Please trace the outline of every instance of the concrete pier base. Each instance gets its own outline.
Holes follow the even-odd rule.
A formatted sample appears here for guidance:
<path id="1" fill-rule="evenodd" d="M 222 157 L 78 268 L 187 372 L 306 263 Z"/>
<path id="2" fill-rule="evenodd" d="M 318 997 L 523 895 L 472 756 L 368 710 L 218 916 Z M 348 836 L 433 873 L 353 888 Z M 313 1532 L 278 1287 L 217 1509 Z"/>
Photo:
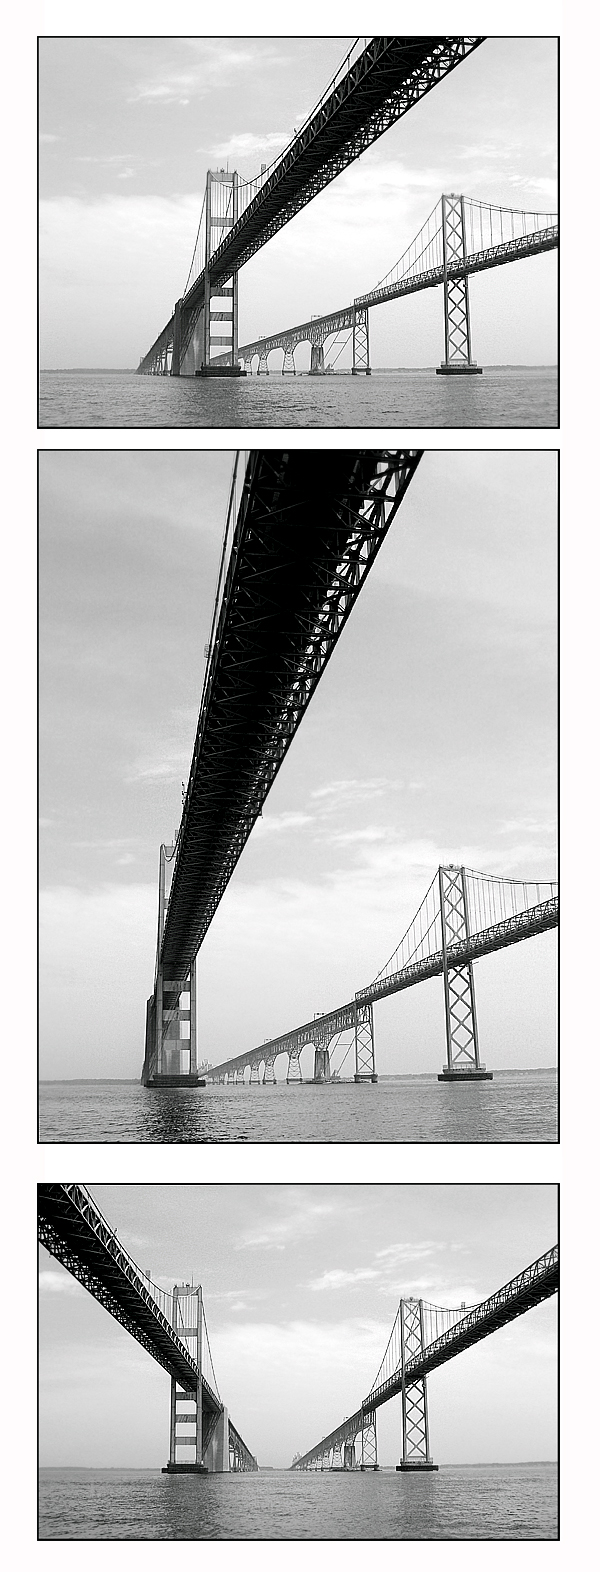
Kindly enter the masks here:
<path id="1" fill-rule="evenodd" d="M 378 1082 L 378 1075 L 375 1073 L 370 1074 L 366 1073 L 355 1073 L 353 1078 L 355 1083 L 360 1083 L 367 1082 L 374 1084 Z"/>
<path id="2" fill-rule="evenodd" d="M 151 1078 L 144 1081 L 143 1084 L 147 1087 L 151 1088 L 156 1087 L 187 1087 L 196 1088 L 202 1086 L 206 1086 L 206 1081 L 197 1075 L 166 1075 L 156 1074 Z"/>
<path id="3" fill-rule="evenodd" d="M 463 1082 L 493 1080 L 493 1072 L 488 1072 L 484 1066 L 477 1069 L 467 1070 L 456 1069 L 452 1070 L 445 1068 L 437 1077 L 439 1082 Z"/>
<path id="4" fill-rule="evenodd" d="M 439 1471 L 439 1466 L 429 1461 L 416 1461 L 412 1462 L 408 1461 L 395 1466 L 397 1472 L 422 1472 Z"/>
<path id="5" fill-rule="evenodd" d="M 470 364 L 461 364 L 443 363 L 436 368 L 436 375 L 483 375 L 483 368 L 478 366 L 474 363 Z"/>
<path id="6" fill-rule="evenodd" d="M 206 364 L 195 370 L 195 376 L 205 378 L 237 378 L 246 377 L 247 371 L 238 366 L 216 366 Z"/>
<path id="7" fill-rule="evenodd" d="M 161 1469 L 162 1474 L 208 1474 L 209 1470 L 204 1464 L 192 1463 L 170 1463 Z"/>

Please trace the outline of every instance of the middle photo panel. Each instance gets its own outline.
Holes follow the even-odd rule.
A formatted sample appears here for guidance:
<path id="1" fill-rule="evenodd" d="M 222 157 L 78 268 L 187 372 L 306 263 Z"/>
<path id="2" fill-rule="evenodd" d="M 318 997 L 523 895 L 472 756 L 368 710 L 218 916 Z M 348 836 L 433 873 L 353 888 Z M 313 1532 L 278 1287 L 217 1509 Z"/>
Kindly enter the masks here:
<path id="1" fill-rule="evenodd" d="M 40 1139 L 52 1142 L 556 1142 L 555 945 L 559 906 L 556 867 L 556 452 L 346 448 L 330 449 L 67 451 L 40 453 L 41 754 Z"/>

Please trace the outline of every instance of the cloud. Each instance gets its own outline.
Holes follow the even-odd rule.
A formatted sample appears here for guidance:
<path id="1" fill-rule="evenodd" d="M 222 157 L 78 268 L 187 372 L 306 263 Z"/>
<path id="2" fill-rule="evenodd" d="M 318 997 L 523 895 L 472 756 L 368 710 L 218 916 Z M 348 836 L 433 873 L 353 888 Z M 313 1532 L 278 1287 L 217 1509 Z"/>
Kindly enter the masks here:
<path id="1" fill-rule="evenodd" d="M 258 819 L 255 828 L 254 835 L 259 836 L 275 833 L 285 833 L 289 831 L 294 831 L 314 822 L 314 816 L 303 812 L 290 811 L 279 814 L 271 814 L 267 812 Z"/>
<path id="2" fill-rule="evenodd" d="M 315 1291 L 337 1290 L 377 1278 L 378 1272 L 372 1268 L 357 1268 L 353 1270 L 334 1269 L 324 1272 L 320 1277 L 309 1282 L 306 1286 Z"/>
<path id="3" fill-rule="evenodd" d="M 63 139 L 57 135 L 49 133 L 40 133 L 39 139 L 40 143 L 51 144 Z"/>
<path id="4" fill-rule="evenodd" d="M 311 794 L 312 799 L 323 804 L 328 811 L 334 811 L 353 802 L 360 802 L 383 796 L 386 791 L 400 789 L 402 783 L 383 777 L 378 778 L 350 779 L 337 780 L 315 790 Z"/>
<path id="5" fill-rule="evenodd" d="M 61 1295 L 78 1296 L 87 1292 L 76 1278 L 66 1271 L 62 1272 L 42 1269 L 39 1273 L 39 1292 L 54 1295 Z"/>
<path id="6" fill-rule="evenodd" d="M 259 1230 L 246 1233 L 234 1248 L 238 1250 L 260 1248 L 284 1250 L 288 1243 L 300 1237 L 306 1237 L 318 1232 L 323 1222 L 329 1222 L 336 1211 L 335 1203 L 323 1202 L 307 1203 L 306 1196 L 300 1193 L 292 1193 L 292 1195 L 283 1197 L 281 1204 L 290 1208 L 284 1216 L 276 1217 Z"/>
<path id="7" fill-rule="evenodd" d="M 290 140 L 291 128 L 283 131 L 260 134 L 248 132 L 241 132 L 234 135 L 227 141 L 214 146 L 210 151 L 213 158 L 231 159 L 255 156 L 258 158 L 261 154 L 277 152 L 285 147 Z"/>

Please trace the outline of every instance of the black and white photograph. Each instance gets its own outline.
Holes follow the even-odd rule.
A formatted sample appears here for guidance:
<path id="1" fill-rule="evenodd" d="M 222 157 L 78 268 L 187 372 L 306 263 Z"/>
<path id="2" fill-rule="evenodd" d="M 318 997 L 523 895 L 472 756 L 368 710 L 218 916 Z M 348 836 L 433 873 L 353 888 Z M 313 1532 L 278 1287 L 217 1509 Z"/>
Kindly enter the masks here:
<path id="1" fill-rule="evenodd" d="M 51 1142 L 551 1142 L 556 1140 L 556 453 L 548 450 L 270 449 L 244 452 L 68 451 L 40 455 L 40 967 L 41 1135 Z"/>
<path id="2" fill-rule="evenodd" d="M 42 427 L 230 428 L 547 427 L 557 426 L 558 38 L 468 35 L 448 37 L 65 37 L 40 40 L 40 423 Z"/>
<path id="3" fill-rule="evenodd" d="M 4 509 L 2 530 L 4 1114 L 5 1561 L 60 1572 L 71 1555 L 83 1572 L 145 1572 L 153 1557 L 212 1548 L 225 1572 L 243 1555 L 266 1572 L 298 1572 L 308 1544 L 315 1572 L 360 1572 L 370 1543 L 377 1572 L 392 1572 L 404 1546 L 424 1572 L 478 1558 L 494 1572 L 513 1554 L 532 1572 L 587 1570 L 596 1548 L 593 1479 L 596 1148 L 597 529 L 595 523 L 597 315 L 593 310 L 596 17 L 548 0 L 391 8 L 306 3 L 299 14 L 266 3 L 215 14 L 191 0 L 39 0 L 6 13 L 3 89 Z M 559 1338 L 559 1250 L 568 1306 Z"/>
<path id="4" fill-rule="evenodd" d="M 40 1534 L 42 1539 L 551 1540 L 557 1536 L 556 1405 L 557 1192 L 555 1185 L 92 1185 L 45 1183 L 38 1190 L 40 1257 Z"/>

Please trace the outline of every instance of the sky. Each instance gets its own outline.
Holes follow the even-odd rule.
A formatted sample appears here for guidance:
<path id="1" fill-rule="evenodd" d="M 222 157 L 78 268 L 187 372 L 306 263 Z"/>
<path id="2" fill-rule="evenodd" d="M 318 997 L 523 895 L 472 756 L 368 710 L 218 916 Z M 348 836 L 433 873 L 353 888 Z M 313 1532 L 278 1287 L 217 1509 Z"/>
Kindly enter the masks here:
<path id="1" fill-rule="evenodd" d="M 216 1064 L 347 1000 L 379 972 L 410 923 L 440 862 L 521 879 L 551 879 L 555 872 L 555 456 L 541 452 L 426 452 L 285 760 L 201 948 L 198 964 L 198 1055 Z M 40 978 L 42 1078 L 139 1078 L 146 1007 L 154 976 L 159 845 L 176 837 L 195 733 L 232 461 L 228 452 L 67 451 L 40 456 Z M 555 935 L 551 932 L 482 960 L 475 969 L 481 1057 L 491 1069 L 554 1064 Z M 379 1004 L 374 1015 L 378 1073 L 438 1072 L 444 1059 L 442 983 L 436 979 Z"/>
<path id="2" fill-rule="evenodd" d="M 192 1279 L 202 1285 L 209 1340 L 221 1397 L 258 1464 L 285 1467 L 357 1408 L 375 1380 L 402 1294 L 449 1306 L 479 1303 L 557 1242 L 556 1189 L 553 1185 L 93 1185 L 96 1202 L 138 1264 L 163 1288 Z M 42 1466 L 159 1467 L 167 1460 L 170 1377 L 42 1247 L 40 1251 L 40 1459 Z M 428 1382 L 432 1455 L 437 1464 L 547 1460 L 556 1457 L 556 1300 L 551 1298 L 433 1374 Z M 383 1466 L 399 1461 L 401 1419 L 398 1399 L 378 1415 L 379 1459 Z"/>
<path id="3" fill-rule="evenodd" d="M 207 169 L 227 166 L 249 179 L 279 154 L 317 102 L 354 39 L 338 37 L 264 38 L 42 38 L 40 45 L 40 287 L 41 367 L 135 367 L 168 319 L 184 287 L 194 247 Z M 239 343 L 339 308 L 377 284 L 417 234 L 442 192 L 454 191 L 503 206 L 547 212 L 556 210 L 556 40 L 542 37 L 490 38 L 302 211 L 243 269 L 240 278 Z M 480 363 L 550 364 L 556 361 L 556 256 L 555 252 L 476 275 L 471 282 L 473 353 Z M 439 364 L 443 338 L 441 293 L 435 289 L 371 312 L 371 356 L 374 366 Z M 310 353 L 305 345 L 297 357 L 300 369 Z"/>

